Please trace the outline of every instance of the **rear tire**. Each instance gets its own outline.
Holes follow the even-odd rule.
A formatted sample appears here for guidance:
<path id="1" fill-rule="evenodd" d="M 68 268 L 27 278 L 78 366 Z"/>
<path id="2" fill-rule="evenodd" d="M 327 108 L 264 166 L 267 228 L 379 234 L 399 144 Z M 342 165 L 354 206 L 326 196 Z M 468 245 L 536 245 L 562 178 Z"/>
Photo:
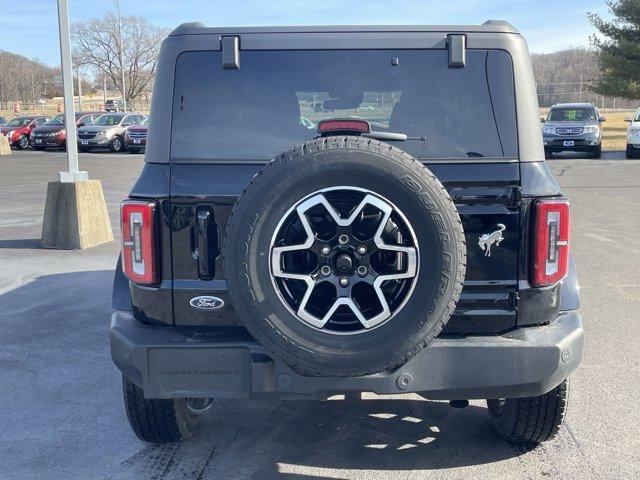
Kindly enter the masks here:
<path id="1" fill-rule="evenodd" d="M 186 399 L 145 399 L 143 390 L 123 375 L 123 386 L 124 402 L 128 420 L 133 431 L 140 440 L 151 443 L 170 443 L 177 442 L 191 437 L 200 420 L 200 415 L 192 414 L 188 407 Z"/>
<path id="2" fill-rule="evenodd" d="M 568 383 L 566 379 L 553 390 L 541 396 L 498 400 L 487 400 L 487 404 L 495 430 L 508 441 L 513 443 L 534 446 L 540 443 L 551 439 L 556 436 L 564 420 L 568 402 Z"/>
<path id="3" fill-rule="evenodd" d="M 546 148 L 544 150 L 545 155 L 545 159 L 549 159 L 553 158 L 553 154 L 550 149 Z"/>

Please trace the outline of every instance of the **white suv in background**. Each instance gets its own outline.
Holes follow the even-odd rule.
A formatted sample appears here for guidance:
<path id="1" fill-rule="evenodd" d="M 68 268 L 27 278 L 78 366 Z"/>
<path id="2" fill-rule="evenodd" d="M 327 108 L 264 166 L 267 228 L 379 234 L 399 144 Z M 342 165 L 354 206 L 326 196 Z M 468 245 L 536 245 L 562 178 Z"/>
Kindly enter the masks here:
<path id="1" fill-rule="evenodd" d="M 627 135 L 626 158 L 636 158 L 640 157 L 640 109 L 638 109 L 633 117 L 625 120 L 629 122 L 629 126 L 627 131 Z"/>

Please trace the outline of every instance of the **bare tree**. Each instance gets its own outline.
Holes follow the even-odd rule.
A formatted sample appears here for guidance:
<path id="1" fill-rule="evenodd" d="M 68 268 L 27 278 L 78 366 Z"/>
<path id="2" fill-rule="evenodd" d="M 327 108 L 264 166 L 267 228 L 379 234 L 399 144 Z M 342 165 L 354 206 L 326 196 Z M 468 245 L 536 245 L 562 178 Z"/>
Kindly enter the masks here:
<path id="1" fill-rule="evenodd" d="M 148 94 L 151 89 L 157 63 L 159 49 L 161 41 L 167 34 L 167 30 L 155 27 L 143 19 L 134 16 L 126 17 L 122 16 L 123 67 L 125 76 L 126 97 L 128 101 L 133 102 L 140 97 Z M 101 77 L 103 73 L 122 93 L 121 74 L 119 56 L 120 46 L 119 41 L 117 16 L 109 12 L 101 19 L 96 19 L 73 25 L 72 30 L 72 39 L 74 43 L 74 56 L 77 64 L 92 66 Z"/>
<path id="2" fill-rule="evenodd" d="M 56 79 L 59 74 L 59 69 L 49 67 L 36 60 L 30 60 L 23 56 L 0 50 L 0 105 L 6 107 L 9 102 L 18 101 L 28 104 L 34 104 L 40 97 L 58 95 L 60 90 L 56 86 Z"/>

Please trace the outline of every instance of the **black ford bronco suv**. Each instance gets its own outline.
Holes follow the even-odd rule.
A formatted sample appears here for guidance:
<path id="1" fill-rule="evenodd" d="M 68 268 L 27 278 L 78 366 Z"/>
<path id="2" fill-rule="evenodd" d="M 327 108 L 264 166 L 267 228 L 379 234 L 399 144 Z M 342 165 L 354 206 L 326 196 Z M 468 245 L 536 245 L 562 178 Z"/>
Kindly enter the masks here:
<path id="1" fill-rule="evenodd" d="M 154 92 L 145 166 L 122 208 L 122 255 L 115 275 L 110 336 L 112 358 L 123 374 L 124 401 L 131 427 L 141 440 L 170 443 L 188 437 L 214 398 L 280 397 L 322 399 L 338 393 L 419 394 L 428 399 L 450 400 L 453 406 L 465 406 L 469 399 L 487 399 L 489 415 L 498 431 L 512 442 L 535 444 L 553 437 L 561 426 L 567 406 L 567 378 L 581 360 L 583 343 L 578 284 L 569 247 L 569 204 L 545 163 L 535 86 L 526 43 L 518 31 L 505 22 L 491 21 L 479 26 L 208 28 L 198 23 L 181 25 L 162 44 Z"/>

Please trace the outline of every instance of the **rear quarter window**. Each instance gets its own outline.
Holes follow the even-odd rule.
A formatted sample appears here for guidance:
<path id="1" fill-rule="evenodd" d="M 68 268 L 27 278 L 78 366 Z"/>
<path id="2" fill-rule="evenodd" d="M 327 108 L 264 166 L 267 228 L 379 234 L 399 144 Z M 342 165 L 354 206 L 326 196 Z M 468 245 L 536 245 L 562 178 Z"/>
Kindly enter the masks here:
<path id="1" fill-rule="evenodd" d="M 221 68 L 221 53 L 217 51 L 184 52 L 176 61 L 171 154 L 173 160 L 267 160 L 295 145 L 318 136 L 315 129 L 318 121 L 327 118 L 362 118 L 371 122 L 372 130 L 403 133 L 419 139 L 391 143 L 420 159 L 486 157 L 517 157 L 516 120 L 512 62 L 507 52 L 495 50 L 468 50 L 465 68 L 448 68 L 447 50 L 314 50 L 310 51 L 241 51 L 241 69 L 227 70 Z"/>

